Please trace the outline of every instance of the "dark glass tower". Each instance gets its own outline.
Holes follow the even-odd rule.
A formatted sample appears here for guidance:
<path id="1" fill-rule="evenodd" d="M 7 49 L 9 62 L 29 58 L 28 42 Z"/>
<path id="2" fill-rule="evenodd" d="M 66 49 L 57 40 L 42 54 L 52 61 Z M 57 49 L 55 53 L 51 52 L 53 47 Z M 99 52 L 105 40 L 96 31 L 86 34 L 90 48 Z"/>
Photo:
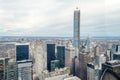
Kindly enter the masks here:
<path id="1" fill-rule="evenodd" d="M 60 68 L 60 65 L 59 60 L 52 60 L 51 63 L 51 71 L 55 71 L 53 70 Z"/>
<path id="2" fill-rule="evenodd" d="M 75 57 L 78 57 L 79 51 L 80 46 L 79 48 L 80 42 L 80 11 L 77 7 L 76 10 L 74 12 L 74 41 L 75 53 Z"/>
<path id="3" fill-rule="evenodd" d="M 51 66 L 50 68 L 51 64 L 51 61 L 54 60 L 55 60 L 55 44 L 47 44 L 47 67 L 48 71 L 51 71 Z"/>
<path id="4" fill-rule="evenodd" d="M 19 61 L 29 59 L 29 45 L 27 44 L 17 44 L 16 47 L 16 61 Z"/>
<path id="5" fill-rule="evenodd" d="M 60 68 L 66 67 L 65 66 L 65 46 L 57 46 L 57 60 L 61 61 L 60 62 Z"/>

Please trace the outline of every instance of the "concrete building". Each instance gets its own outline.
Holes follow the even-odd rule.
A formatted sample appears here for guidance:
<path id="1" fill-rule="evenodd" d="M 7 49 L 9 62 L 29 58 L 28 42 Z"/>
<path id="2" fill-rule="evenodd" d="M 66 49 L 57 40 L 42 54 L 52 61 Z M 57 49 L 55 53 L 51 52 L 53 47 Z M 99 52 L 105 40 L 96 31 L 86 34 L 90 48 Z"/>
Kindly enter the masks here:
<path id="1" fill-rule="evenodd" d="M 107 61 L 110 61 L 111 59 L 111 50 L 109 49 L 107 49 L 106 53 L 107 57 Z"/>
<path id="2" fill-rule="evenodd" d="M 96 65 L 98 65 L 100 69 L 102 68 L 102 64 L 106 62 L 106 56 L 104 54 L 100 54 L 100 55 L 96 57 Z"/>
<path id="3" fill-rule="evenodd" d="M 80 54 L 79 55 L 79 66 L 77 70 L 76 75 L 77 76 L 80 78 L 82 79 L 80 80 L 87 80 L 87 63 L 91 62 L 95 59 L 88 54 L 86 53 L 82 53 Z"/>
<path id="4" fill-rule="evenodd" d="M 92 51 L 91 40 L 89 36 L 88 35 L 86 42 L 85 41 L 86 52 L 91 53 L 92 53 Z"/>
<path id="5" fill-rule="evenodd" d="M 47 68 L 46 63 L 47 65 L 46 56 L 46 55 L 43 48 L 43 45 L 42 44 L 36 47 L 35 61 L 35 63 L 33 67 L 34 67 L 35 71 L 35 74 L 38 75 L 39 79 L 42 80 L 42 71 L 46 70 Z"/>
<path id="6" fill-rule="evenodd" d="M 102 70 L 103 72 L 100 80 L 120 80 L 120 60 L 111 60 L 113 61 L 109 61 L 103 64 L 102 65 Z"/>
<path id="7" fill-rule="evenodd" d="M 33 79 L 32 75 L 33 76 L 32 72 L 33 74 L 32 69 L 32 61 L 30 60 L 21 60 L 23 61 L 19 61 L 17 62 L 18 66 L 18 80 L 32 80 Z"/>
<path id="8" fill-rule="evenodd" d="M 95 57 L 100 55 L 100 47 L 97 45 L 95 48 L 95 53 L 94 51 Z"/>
<path id="9" fill-rule="evenodd" d="M 91 62 L 87 64 L 87 80 L 99 80 L 101 76 L 102 72 L 101 68 L 100 70 L 99 67 Z"/>
<path id="10" fill-rule="evenodd" d="M 79 53 L 80 43 L 80 11 L 77 7 L 76 10 L 74 12 L 74 41 L 75 53 L 75 57 L 78 57 Z"/>
<path id="11" fill-rule="evenodd" d="M 9 62 L 6 68 L 7 75 L 6 73 L 7 77 L 6 80 L 18 80 L 18 67 L 16 62 Z"/>
<path id="12" fill-rule="evenodd" d="M 16 54 L 15 46 L 15 42 L 0 42 L 0 57 L 3 58 L 9 57 L 10 58 L 14 59 L 15 62 L 16 60 L 16 56 L 15 52 Z"/>
<path id="13" fill-rule="evenodd" d="M 67 77 L 69 76 L 70 72 L 70 68 L 64 67 L 66 68 L 62 68 L 51 72 L 45 71 L 43 71 L 43 79 L 41 80 L 62 80 Z"/>
<path id="14" fill-rule="evenodd" d="M 65 67 L 69 67 L 70 68 L 70 72 L 72 75 L 73 71 L 73 64 L 74 62 L 73 61 L 75 52 L 75 48 L 73 48 L 72 44 L 69 44 L 69 47 L 65 48 Z"/>
<path id="15" fill-rule="evenodd" d="M 0 80 L 5 80 L 7 76 L 6 75 L 6 67 L 8 63 L 9 59 L 10 58 L 0 58 Z"/>
<path id="16" fill-rule="evenodd" d="M 81 79 L 75 76 L 70 76 L 66 78 L 63 79 L 66 80 L 81 80 Z"/>
<path id="17" fill-rule="evenodd" d="M 111 53 L 110 54 L 111 60 L 115 60 L 113 58 L 113 55 L 117 52 L 117 48 L 116 44 L 113 44 L 111 49 Z"/>

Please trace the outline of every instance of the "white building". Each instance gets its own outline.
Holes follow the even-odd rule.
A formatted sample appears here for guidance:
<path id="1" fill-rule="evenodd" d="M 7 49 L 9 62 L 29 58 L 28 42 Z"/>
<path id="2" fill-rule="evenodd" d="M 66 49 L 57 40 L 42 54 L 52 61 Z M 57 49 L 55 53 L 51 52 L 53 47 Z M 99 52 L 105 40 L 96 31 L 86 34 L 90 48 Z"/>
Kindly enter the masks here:
<path id="1" fill-rule="evenodd" d="M 24 60 L 16 62 L 18 63 L 18 80 L 32 80 L 33 79 L 32 74 L 32 61 L 30 60 Z"/>
<path id="2" fill-rule="evenodd" d="M 52 72 L 44 71 L 43 72 L 43 79 L 41 80 L 62 80 L 67 77 L 69 76 L 70 72 L 70 68 L 64 67 L 66 68 L 59 69 Z"/>
<path id="3" fill-rule="evenodd" d="M 69 67 L 70 68 L 70 72 L 73 73 L 73 59 L 75 55 L 75 48 L 73 48 L 72 44 L 68 44 L 70 45 L 65 49 L 65 67 Z"/>
<path id="4" fill-rule="evenodd" d="M 102 72 L 102 71 L 101 68 L 100 70 L 98 66 L 92 63 L 88 63 L 87 66 L 87 80 L 99 80 Z"/>
<path id="5" fill-rule="evenodd" d="M 46 64 L 45 53 L 42 46 L 38 46 L 36 49 L 35 60 L 34 68 L 35 70 L 35 74 L 38 75 L 39 79 L 41 80 L 42 78 L 42 73 L 46 68 Z"/>
<path id="6" fill-rule="evenodd" d="M 81 79 L 75 76 L 71 76 L 71 77 L 64 78 L 64 80 L 81 80 Z"/>
<path id="7" fill-rule="evenodd" d="M 102 64 L 106 62 L 106 56 L 103 54 L 98 55 L 100 56 L 96 56 L 96 65 L 98 65 L 100 69 L 102 68 Z"/>

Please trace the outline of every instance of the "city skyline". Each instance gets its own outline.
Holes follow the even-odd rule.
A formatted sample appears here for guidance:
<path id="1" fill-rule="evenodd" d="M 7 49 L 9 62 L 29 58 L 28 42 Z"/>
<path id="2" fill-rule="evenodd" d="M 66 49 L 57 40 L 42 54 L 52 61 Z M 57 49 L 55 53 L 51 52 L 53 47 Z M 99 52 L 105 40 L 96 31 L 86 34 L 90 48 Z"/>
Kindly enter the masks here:
<path id="1" fill-rule="evenodd" d="M 54 0 L 50 1 L 46 0 L 29 0 L 23 1 L 25 0 L 20 0 L 16 1 L 16 0 L 11 1 L 7 0 L 6 1 L 2 0 L 4 1 L 0 1 L 0 36 L 53 36 L 68 37 L 72 37 L 73 35 L 73 12 L 77 6 L 80 8 L 81 14 L 81 36 L 120 36 L 119 29 L 120 29 L 119 25 L 120 25 L 119 21 L 120 19 L 120 14 L 119 16 L 120 11 L 119 7 L 120 1 L 118 0 L 113 1 L 113 0 L 69 0 L 64 1 Z"/>

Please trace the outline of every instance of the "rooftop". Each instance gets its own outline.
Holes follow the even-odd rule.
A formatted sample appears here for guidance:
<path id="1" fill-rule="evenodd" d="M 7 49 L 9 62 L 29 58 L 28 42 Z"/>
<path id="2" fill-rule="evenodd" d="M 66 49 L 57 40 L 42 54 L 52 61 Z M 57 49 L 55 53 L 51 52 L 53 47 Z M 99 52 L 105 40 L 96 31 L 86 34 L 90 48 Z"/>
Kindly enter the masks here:
<path id="1" fill-rule="evenodd" d="M 70 77 L 63 79 L 66 80 L 81 80 L 81 79 L 75 76 L 71 77 Z"/>
<path id="2" fill-rule="evenodd" d="M 114 60 L 106 62 L 106 64 L 113 66 L 120 65 L 120 60 Z"/>
<path id="3" fill-rule="evenodd" d="M 29 45 L 29 43 L 16 43 L 16 45 Z"/>
<path id="4" fill-rule="evenodd" d="M 70 68 L 66 67 L 64 68 L 58 69 L 54 71 L 50 72 L 46 71 L 48 70 L 43 71 L 43 74 L 45 78 L 47 78 L 57 76 L 66 74 L 70 74 Z"/>

